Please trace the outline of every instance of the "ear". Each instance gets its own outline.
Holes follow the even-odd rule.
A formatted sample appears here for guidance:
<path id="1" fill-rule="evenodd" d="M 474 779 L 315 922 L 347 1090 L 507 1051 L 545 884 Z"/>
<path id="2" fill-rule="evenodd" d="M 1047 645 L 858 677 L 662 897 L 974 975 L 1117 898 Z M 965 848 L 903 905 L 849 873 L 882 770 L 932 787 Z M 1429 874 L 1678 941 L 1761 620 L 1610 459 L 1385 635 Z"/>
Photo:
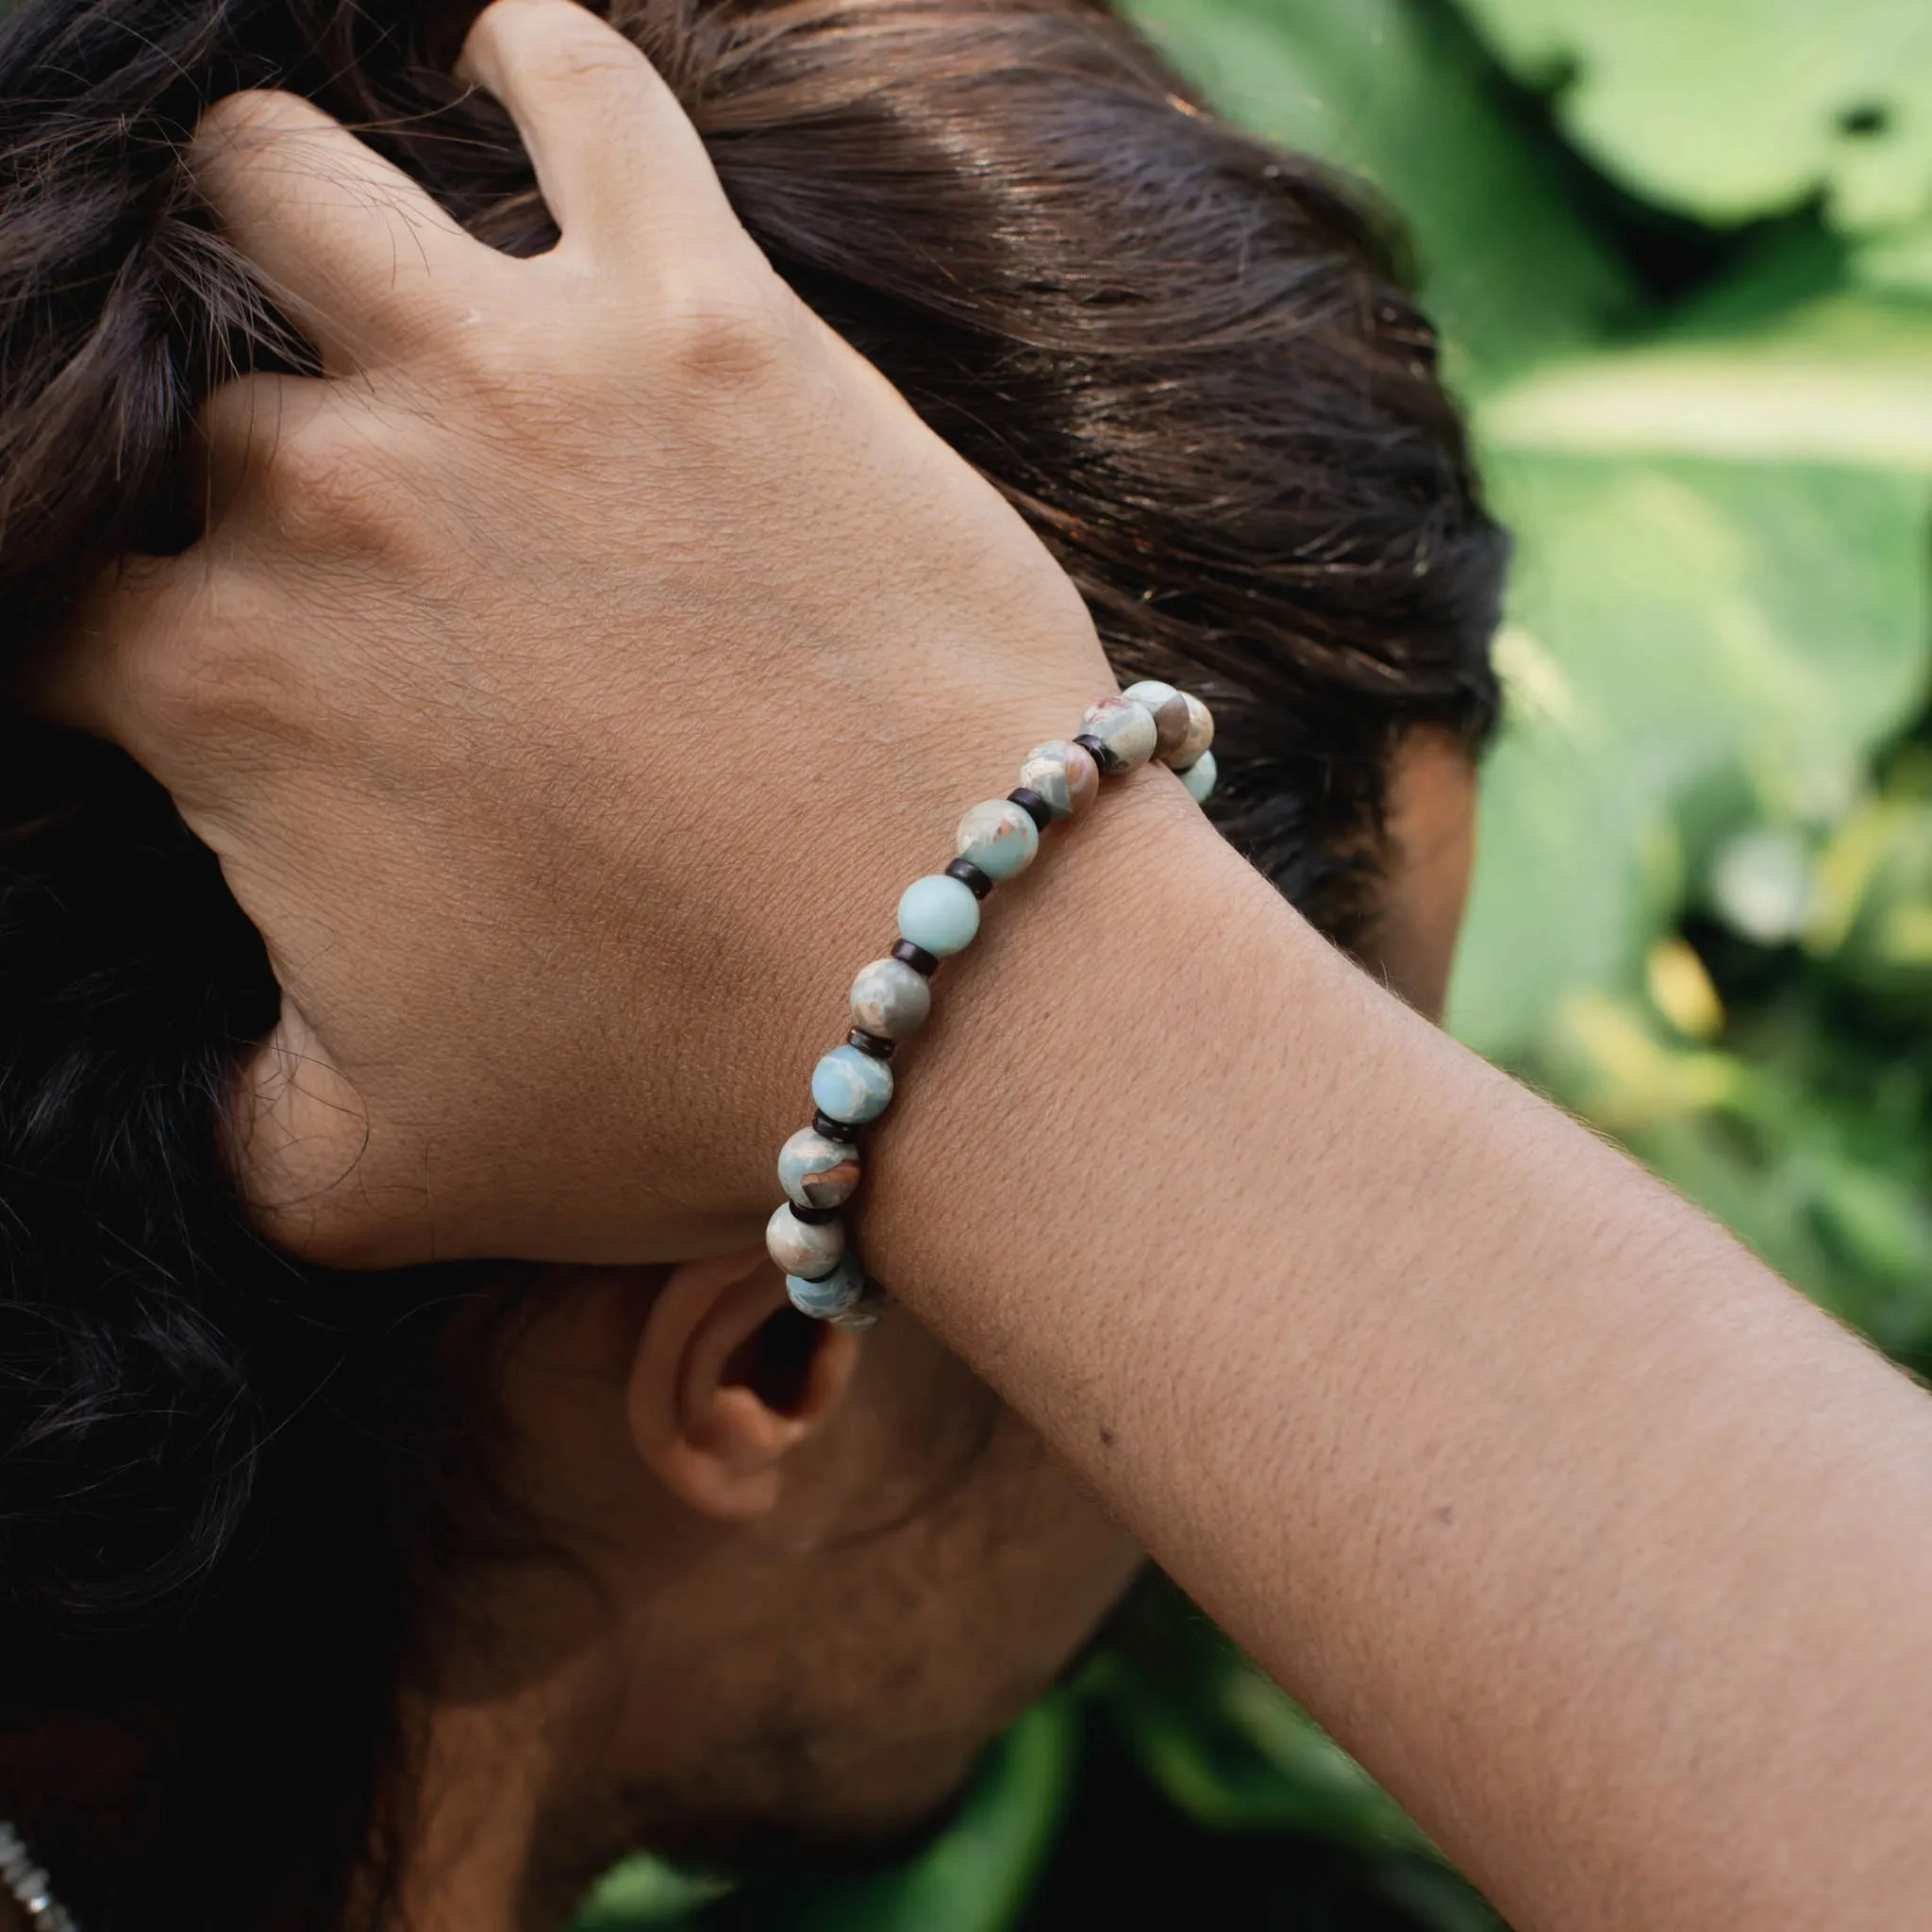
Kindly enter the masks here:
<path id="1" fill-rule="evenodd" d="M 861 1345 L 858 1334 L 798 1314 L 789 1304 L 781 1275 L 761 1247 L 675 1266 L 647 1310 L 637 1345 L 627 1392 L 628 1425 L 641 1455 L 669 1489 L 691 1507 L 724 1521 L 746 1522 L 770 1510 L 780 1497 L 789 1457 L 821 1430 L 846 1395 Z"/>

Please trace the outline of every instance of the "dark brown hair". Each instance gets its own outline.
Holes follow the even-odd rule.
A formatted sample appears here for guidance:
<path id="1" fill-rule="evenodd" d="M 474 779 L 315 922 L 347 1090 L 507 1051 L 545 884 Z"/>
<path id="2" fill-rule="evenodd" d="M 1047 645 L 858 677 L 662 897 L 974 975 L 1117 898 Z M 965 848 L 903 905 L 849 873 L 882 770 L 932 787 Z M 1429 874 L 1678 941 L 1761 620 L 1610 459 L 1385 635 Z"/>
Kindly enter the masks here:
<path id="1" fill-rule="evenodd" d="M 1383 225 L 1325 173 L 1217 123 L 1125 25 L 1087 0 L 610 0 L 693 113 L 739 213 L 785 275 L 1022 508 L 1084 591 L 1121 674 L 1174 675 L 1208 694 L 1221 717 L 1219 822 L 1311 917 L 1346 942 L 1373 908 L 1389 747 L 1424 722 L 1479 740 L 1497 705 L 1487 654 L 1506 546 L 1479 505 L 1458 421 Z M 411 1557 L 434 1533 L 443 1472 L 418 1379 L 454 1286 L 322 1281 L 265 1248 L 244 1227 L 215 1155 L 219 1097 L 240 1049 L 272 1024 L 277 994 L 258 941 L 162 794 L 115 753 L 0 718 L 0 1810 L 22 1811 L 91 1930 L 338 1925 L 346 1874 L 383 1821 L 377 1796 L 413 1593 Z M 304 358 L 197 208 L 179 152 L 202 107 L 238 86 L 292 87 L 358 127 L 497 246 L 531 253 L 552 231 L 506 118 L 447 77 L 474 5 L 440 0 L 31 0 L 0 27 L 0 607 L 8 653 L 50 631 L 78 587 L 119 554 L 192 541 L 181 451 L 200 398 L 228 371 Z M 96 1720 L 127 1747 L 61 1773 Z"/>

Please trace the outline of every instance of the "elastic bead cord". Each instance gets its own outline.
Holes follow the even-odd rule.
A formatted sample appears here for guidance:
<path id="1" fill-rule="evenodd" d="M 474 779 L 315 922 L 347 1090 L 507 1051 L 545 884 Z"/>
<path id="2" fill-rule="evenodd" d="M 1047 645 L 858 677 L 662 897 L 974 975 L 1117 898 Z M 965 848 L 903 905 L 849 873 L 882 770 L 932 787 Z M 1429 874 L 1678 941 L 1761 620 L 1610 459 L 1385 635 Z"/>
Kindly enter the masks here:
<path id="1" fill-rule="evenodd" d="M 1049 741 L 1026 754 L 1014 791 L 969 808 L 956 829 L 955 855 L 941 871 L 912 882 L 898 900 L 899 937 L 887 955 L 861 969 L 849 992 L 851 1025 L 844 1042 L 822 1058 L 812 1074 L 812 1119 L 781 1149 L 777 1171 L 786 1200 L 767 1224 L 767 1250 L 785 1274 L 788 1294 L 800 1313 L 853 1328 L 872 1325 L 885 1298 L 851 1246 L 842 1209 L 864 1178 L 858 1130 L 884 1113 L 896 1091 L 891 1063 L 897 1047 L 929 1018 L 932 978 L 941 961 L 970 945 L 979 930 L 982 902 L 1034 862 L 1043 835 L 1060 822 L 1080 815 L 1098 795 L 1101 780 L 1155 761 L 1168 764 L 1198 804 L 1209 794 L 1216 780 L 1211 713 L 1197 698 L 1159 680 L 1144 680 L 1087 708 L 1072 739 Z"/>

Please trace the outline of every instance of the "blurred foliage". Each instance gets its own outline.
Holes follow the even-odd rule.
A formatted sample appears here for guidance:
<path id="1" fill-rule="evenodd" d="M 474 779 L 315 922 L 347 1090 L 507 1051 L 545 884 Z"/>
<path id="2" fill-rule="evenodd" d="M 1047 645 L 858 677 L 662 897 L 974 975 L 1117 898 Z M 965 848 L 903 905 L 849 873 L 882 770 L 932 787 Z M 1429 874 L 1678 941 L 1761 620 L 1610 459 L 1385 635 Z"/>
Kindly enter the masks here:
<path id="1" fill-rule="evenodd" d="M 1925 724 L 1932 575 L 1932 8 L 1913 0 L 1138 0 L 1139 17 L 1212 99 L 1259 132 L 1350 169 L 1403 213 L 1519 559 L 1500 651 L 1511 716 L 1486 774 L 1483 849 L 1451 1008 L 1457 1032 L 1616 1136 L 1821 1302 L 1913 1368 L 1932 1370 L 1932 742 Z M 1175 1596 L 1156 1592 L 1081 1689 L 1033 1712 L 991 1756 L 958 1823 L 912 1866 L 860 1880 L 747 1889 L 710 1904 L 645 1859 L 615 1874 L 586 1916 L 585 1932 L 672 1923 L 883 1932 L 1053 1932 L 1105 1897 L 1110 1921 L 1472 1931 L 1496 1923 L 1374 1782 Z M 1137 1821 L 1127 1835 L 1079 1824 L 1082 1791 L 1108 1778 L 1106 1802 Z"/>

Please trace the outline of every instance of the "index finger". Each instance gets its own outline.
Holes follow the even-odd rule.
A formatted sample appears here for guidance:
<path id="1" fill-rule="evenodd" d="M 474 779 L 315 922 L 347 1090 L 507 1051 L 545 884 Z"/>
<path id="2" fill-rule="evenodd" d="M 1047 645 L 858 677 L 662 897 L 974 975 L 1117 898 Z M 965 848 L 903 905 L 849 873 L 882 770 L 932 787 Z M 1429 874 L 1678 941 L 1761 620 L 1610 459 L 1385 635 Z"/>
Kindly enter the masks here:
<path id="1" fill-rule="evenodd" d="M 597 258 L 665 258 L 674 253 L 717 247 L 720 237 L 741 233 L 701 139 L 670 88 L 636 45 L 574 0 L 492 0 L 473 25 L 457 70 L 487 89 L 510 113 L 535 166 L 543 196 L 568 245 L 582 243 Z"/>
<path id="2" fill-rule="evenodd" d="M 319 350 L 328 374 L 366 367 L 433 335 L 494 256 L 462 230 L 420 186 L 322 109 L 294 93 L 263 91 L 228 95 L 203 115 L 189 154 L 196 182 L 228 236 Z"/>

